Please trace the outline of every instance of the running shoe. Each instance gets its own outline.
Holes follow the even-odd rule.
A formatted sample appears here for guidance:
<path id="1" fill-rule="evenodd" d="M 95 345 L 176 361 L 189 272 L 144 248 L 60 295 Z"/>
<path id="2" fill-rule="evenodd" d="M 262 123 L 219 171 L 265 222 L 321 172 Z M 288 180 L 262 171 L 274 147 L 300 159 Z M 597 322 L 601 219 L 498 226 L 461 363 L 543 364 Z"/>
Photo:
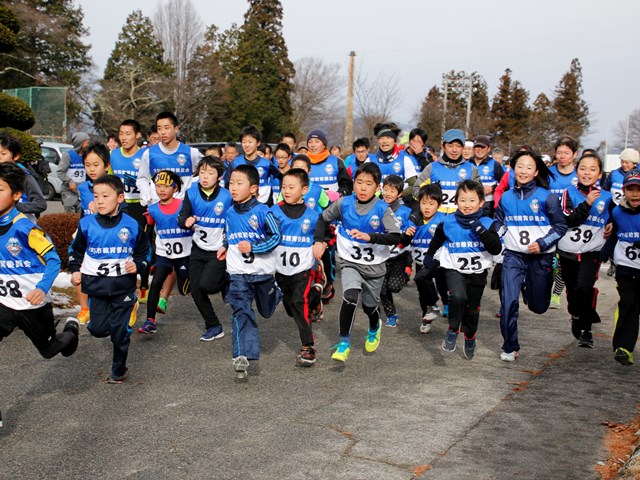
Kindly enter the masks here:
<path id="1" fill-rule="evenodd" d="M 138 301 L 142 304 L 146 304 L 148 300 L 148 290 L 144 288 L 140 288 L 139 296 L 138 297 Z"/>
<path id="2" fill-rule="evenodd" d="M 82 325 L 86 325 L 90 320 L 90 312 L 88 308 L 81 308 L 80 312 L 78 313 L 77 318 L 78 322 Z"/>
<path id="3" fill-rule="evenodd" d="M 149 318 L 145 322 L 142 327 L 138 327 L 138 333 L 141 334 L 155 334 L 157 331 L 157 326 L 155 321 Z"/>
<path id="4" fill-rule="evenodd" d="M 139 305 L 140 304 L 136 301 L 130 315 L 129 323 L 129 327 L 133 327 L 135 324 L 137 320 L 137 312 Z"/>
<path id="5" fill-rule="evenodd" d="M 583 330 L 580 335 L 579 340 L 578 346 L 584 348 L 593 348 L 594 344 L 592 332 L 587 330 Z"/>
<path id="6" fill-rule="evenodd" d="M 615 350 L 614 355 L 614 359 L 623 365 L 631 365 L 634 363 L 633 354 L 627 350 L 620 347 Z"/>
<path id="7" fill-rule="evenodd" d="M 511 352 L 502 352 L 500 355 L 500 360 L 502 361 L 509 362 L 513 362 L 517 359 L 518 355 L 518 351 L 515 351 Z"/>
<path id="8" fill-rule="evenodd" d="M 233 359 L 233 365 L 236 378 L 241 379 L 246 378 L 248 374 L 247 371 L 249 366 L 249 362 L 246 356 L 241 355 Z"/>
<path id="9" fill-rule="evenodd" d="M 63 357 L 68 357 L 74 354 L 77 348 L 79 341 L 79 323 L 77 319 L 70 316 L 66 321 L 63 329 L 63 333 L 68 332 L 72 333 L 73 337 L 67 346 L 63 348 L 60 352 Z"/>
<path id="10" fill-rule="evenodd" d="M 112 373 L 107 377 L 106 382 L 110 384 L 121 384 L 125 382 L 128 377 L 128 368 L 125 368 L 124 374 L 120 376 L 116 375 Z"/>
<path id="11" fill-rule="evenodd" d="M 578 340 L 579 340 L 581 335 L 581 331 L 579 323 L 579 317 L 571 315 L 571 321 L 570 319 L 571 325 L 571 331 L 574 337 Z"/>
<path id="12" fill-rule="evenodd" d="M 395 328 L 399 319 L 398 315 L 393 315 L 389 317 L 388 317 L 385 324 L 388 328 L 389 327 Z"/>
<path id="13" fill-rule="evenodd" d="M 442 347 L 444 351 L 450 352 L 454 352 L 456 349 L 456 343 L 458 332 L 454 330 L 448 329 L 443 339 L 442 343 Z"/>
<path id="14" fill-rule="evenodd" d="M 156 312 L 158 313 L 165 314 L 167 309 L 168 303 L 167 299 L 161 297 L 158 302 L 158 304 L 156 308 Z"/>
<path id="15" fill-rule="evenodd" d="M 322 296 L 322 302 L 327 305 L 330 301 L 335 295 L 335 290 L 332 284 L 327 283 L 325 286 Z"/>
<path id="16" fill-rule="evenodd" d="M 424 320 L 423 318 L 420 328 L 420 333 L 424 334 L 428 334 L 432 329 L 432 322 L 427 320 Z"/>
<path id="17" fill-rule="evenodd" d="M 553 309 L 557 309 L 561 308 L 561 304 L 560 295 L 554 294 L 551 297 L 549 308 Z"/>
<path id="18" fill-rule="evenodd" d="M 476 341 L 476 335 L 473 335 L 475 336 L 471 339 L 464 338 L 463 354 L 467 359 L 471 360 L 474 356 L 477 342 Z"/>
<path id="19" fill-rule="evenodd" d="M 297 358 L 297 365 L 305 367 L 309 367 L 313 365 L 316 361 L 316 350 L 311 346 L 303 346 L 300 351 Z"/>
<path id="20" fill-rule="evenodd" d="M 348 358 L 350 353 L 350 345 L 348 341 L 341 341 L 335 346 L 335 350 L 331 357 L 335 361 L 345 362 Z"/>
<path id="21" fill-rule="evenodd" d="M 378 327 L 375 331 L 369 329 L 366 337 L 365 344 L 365 350 L 370 353 L 375 352 L 379 345 L 380 341 L 381 329 L 380 323 Z"/>
<path id="22" fill-rule="evenodd" d="M 224 337 L 224 333 L 223 329 L 221 325 L 208 328 L 201 336 L 200 339 L 202 341 L 212 341 Z"/>
<path id="23" fill-rule="evenodd" d="M 440 309 L 436 306 L 429 306 L 423 316 L 422 319 L 428 321 L 432 321 L 439 317 L 440 313 Z"/>

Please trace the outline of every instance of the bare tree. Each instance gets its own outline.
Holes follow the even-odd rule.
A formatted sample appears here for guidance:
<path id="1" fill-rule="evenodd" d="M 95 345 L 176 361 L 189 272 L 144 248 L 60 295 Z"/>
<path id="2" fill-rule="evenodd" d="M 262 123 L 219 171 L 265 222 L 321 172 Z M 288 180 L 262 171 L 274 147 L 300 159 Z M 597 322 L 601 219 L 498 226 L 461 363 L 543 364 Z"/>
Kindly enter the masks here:
<path id="1" fill-rule="evenodd" d="M 294 63 L 296 72 L 293 82 L 293 90 L 290 97 L 293 110 L 294 124 L 301 134 L 315 128 L 321 128 L 327 131 L 335 121 L 338 112 L 343 113 L 342 103 L 344 79 L 338 64 L 325 64 L 321 59 L 313 57 L 304 57 Z"/>
<path id="2" fill-rule="evenodd" d="M 614 134 L 615 138 L 612 146 L 622 149 L 626 147 L 633 148 L 638 148 L 640 145 L 640 108 L 632 111 L 626 119 L 619 121 L 614 130 Z"/>
<path id="3" fill-rule="evenodd" d="M 175 73 L 174 101 L 178 116 L 181 116 L 179 96 L 188 75 L 189 63 L 195 50 L 204 41 L 204 25 L 200 19 L 200 17 L 191 0 L 159 0 L 158 8 L 154 17 L 154 27 L 156 31 L 164 49 L 164 59 L 173 65 Z"/>
<path id="4" fill-rule="evenodd" d="M 356 80 L 354 96 L 355 112 L 360 121 L 364 131 L 364 135 L 368 136 L 372 135 L 374 125 L 379 122 L 388 121 L 392 121 L 392 116 L 396 107 L 400 101 L 400 93 L 397 78 L 393 75 L 388 77 L 380 76 L 371 81 L 363 77 L 359 70 Z"/>

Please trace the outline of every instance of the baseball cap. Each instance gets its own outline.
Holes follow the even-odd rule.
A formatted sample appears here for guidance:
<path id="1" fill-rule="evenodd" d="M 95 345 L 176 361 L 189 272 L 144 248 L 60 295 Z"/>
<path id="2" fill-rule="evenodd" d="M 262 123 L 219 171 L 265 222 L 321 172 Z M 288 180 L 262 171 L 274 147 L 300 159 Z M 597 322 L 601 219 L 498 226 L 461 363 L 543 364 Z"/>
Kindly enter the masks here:
<path id="1" fill-rule="evenodd" d="M 476 146 L 489 147 L 491 142 L 490 141 L 489 137 L 485 135 L 480 135 L 475 138 L 474 143 L 474 147 Z"/>
<path id="2" fill-rule="evenodd" d="M 640 171 L 636 170 L 634 170 L 630 172 L 624 177 L 623 184 L 623 188 L 624 188 L 631 185 L 639 185 L 640 187 Z"/>
<path id="3" fill-rule="evenodd" d="M 465 145 L 465 136 L 463 131 L 458 129 L 451 129 L 446 131 L 443 135 L 443 143 L 451 143 L 454 141 L 458 141 L 461 145 Z"/>

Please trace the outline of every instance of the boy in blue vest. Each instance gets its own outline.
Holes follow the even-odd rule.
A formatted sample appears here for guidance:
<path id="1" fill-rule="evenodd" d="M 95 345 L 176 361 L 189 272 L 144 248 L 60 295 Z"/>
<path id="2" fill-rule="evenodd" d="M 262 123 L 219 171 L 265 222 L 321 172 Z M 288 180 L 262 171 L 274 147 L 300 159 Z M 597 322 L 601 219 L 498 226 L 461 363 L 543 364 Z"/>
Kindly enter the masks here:
<path id="1" fill-rule="evenodd" d="M 312 312 L 321 310 L 323 281 L 321 270 L 312 252 L 313 238 L 319 213 L 305 205 L 303 197 L 307 193 L 309 181 L 307 173 L 301 169 L 291 169 L 284 174 L 282 181 L 282 192 L 283 200 L 271 208 L 272 213 L 279 222 L 282 233 L 282 241 L 275 250 L 276 266 L 276 280 L 283 293 L 283 301 L 287 314 L 294 318 L 299 330 L 302 346 L 297 358 L 297 364 L 304 367 L 311 366 L 316 362 L 316 353 L 312 328 Z"/>
<path id="2" fill-rule="evenodd" d="M 387 318 L 385 325 L 389 327 L 396 327 L 399 318 L 397 314 L 393 298 L 393 293 L 399 293 L 407 283 L 411 275 L 412 257 L 407 241 L 407 245 L 394 245 L 390 252 L 390 257 L 386 264 L 386 273 L 380 295 L 382 304 Z M 404 204 L 401 197 L 404 189 L 404 179 L 398 175 L 392 174 L 383 179 L 382 197 L 392 210 L 396 218 L 398 227 L 402 233 L 415 226 L 410 219 L 411 209 Z"/>
<path id="3" fill-rule="evenodd" d="M 87 329 L 94 336 L 100 338 L 110 336 L 113 344 L 113 358 L 111 372 L 106 381 L 112 384 L 122 383 L 127 379 L 128 370 L 126 365 L 131 331 L 130 324 L 131 314 L 136 303 L 136 274 L 146 268 L 149 258 L 150 247 L 147 236 L 136 220 L 124 213 L 121 208 L 124 201 L 124 184 L 116 175 L 106 175 L 94 181 L 94 193 L 97 210 L 97 214 L 83 217 L 80 221 L 78 229 L 69 251 L 69 264 L 73 285 L 82 285 L 83 292 L 89 295 L 91 321 Z"/>
<path id="4" fill-rule="evenodd" d="M 16 327 L 24 332 L 43 357 L 49 359 L 60 353 L 66 357 L 71 355 L 77 350 L 79 326 L 77 320 L 71 318 L 66 322 L 62 333 L 56 333 L 50 290 L 53 283 L 60 271 L 60 259 L 53 245 L 44 232 L 29 219 L 15 208 L 22 195 L 25 173 L 18 166 L 10 164 L 0 164 L 0 241 L 6 248 L 0 249 L 0 278 L 2 282 L 0 289 L 0 341 L 11 334 Z"/>
<path id="5" fill-rule="evenodd" d="M 262 140 L 262 135 L 259 129 L 253 125 L 248 125 L 241 130 L 240 140 L 244 154 L 235 158 L 225 173 L 225 184 L 229 187 L 231 172 L 240 165 L 247 165 L 255 167 L 259 174 L 259 185 L 257 199 L 262 203 L 272 205 L 273 201 L 271 194 L 271 184 L 272 178 L 281 178 L 281 175 L 277 167 L 268 159 L 260 155 L 258 148 L 261 144 Z"/>
<path id="6" fill-rule="evenodd" d="M 147 305 L 147 319 L 142 327 L 137 330 L 139 334 L 154 334 L 158 331 L 155 319 L 162 286 L 169 275 L 174 271 L 177 278 L 178 289 L 179 295 L 187 295 L 190 291 L 189 272 L 188 268 L 191 251 L 192 237 L 192 230 L 180 228 L 178 222 L 178 217 L 183 201 L 173 196 L 181 190 L 181 179 L 176 173 L 169 171 L 161 171 L 153 178 L 159 202 L 149 206 L 146 215 L 149 226 L 155 226 L 155 250 L 154 273 Z"/>
<path id="7" fill-rule="evenodd" d="M 229 185 L 232 198 L 234 202 L 227 215 L 226 224 L 226 248 L 222 246 L 217 258 L 226 259 L 230 282 L 226 300 L 233 310 L 232 320 L 232 350 L 234 370 L 238 379 L 246 378 L 250 360 L 258 360 L 260 355 L 260 341 L 258 327 L 252 305 L 254 298 L 259 312 L 265 319 L 271 317 L 281 299 L 282 294 L 274 278 L 275 264 L 274 249 L 281 243 L 282 235 L 278 221 L 268 207 L 256 198 L 260 181 L 258 170 L 250 165 L 238 165 L 231 174 Z"/>
<path id="8" fill-rule="evenodd" d="M 640 172 L 633 170 L 624 177 L 622 188 L 623 196 L 613 211 L 613 231 L 601 253 L 601 258 L 606 260 L 612 256 L 616 269 L 615 275 L 619 297 L 618 309 L 612 344 L 614 352 L 614 359 L 623 365 L 632 365 L 634 361 L 633 352 L 638 338 L 640 315 L 640 252 Z"/>
<path id="9" fill-rule="evenodd" d="M 493 255 L 499 254 L 502 248 L 497 226 L 493 219 L 483 216 L 484 188 L 479 181 L 465 180 L 458 185 L 455 195 L 457 209 L 454 214 L 446 216 L 436 229 L 427 252 L 423 260 L 424 267 L 429 268 L 435 256 L 444 270 L 449 290 L 449 326 L 442 343 L 442 348 L 447 352 L 455 352 L 457 336 L 461 330 L 465 339 L 463 353 L 466 358 L 471 360 L 475 352 L 481 299 L 487 280 L 488 270 L 493 264 Z"/>
<path id="10" fill-rule="evenodd" d="M 232 204 L 231 193 L 218 183 L 224 172 L 223 162 L 217 157 L 205 156 L 198 166 L 199 181 L 191 186 L 185 196 L 178 219 L 180 227 L 194 230 L 189 263 L 189 276 L 191 284 L 191 295 L 205 323 L 205 330 L 200 337 L 201 341 L 212 341 L 224 337 L 224 331 L 216 314 L 209 296 L 223 291 L 228 285 L 228 276 L 222 248 L 224 243 L 224 232 L 227 214 Z"/>
<path id="11" fill-rule="evenodd" d="M 362 296 L 362 307 L 369 319 L 369 328 L 365 343 L 365 350 L 370 353 L 378 348 L 380 341 L 381 326 L 378 306 L 380 302 L 380 293 L 386 273 L 386 261 L 389 257 L 390 247 L 399 243 L 401 236 L 396 219 L 391 208 L 384 201 L 376 196 L 381 180 L 381 172 L 376 164 L 368 162 L 361 166 L 356 173 L 354 184 L 354 194 L 337 200 L 326 209 L 318 221 L 314 237 L 314 256 L 319 260 L 327 247 L 324 235 L 329 223 L 336 220 L 341 220 L 338 230 L 337 241 L 337 252 L 341 260 L 341 270 L 343 294 L 343 300 L 340 312 L 340 333 L 339 342 L 331 358 L 339 362 L 345 362 L 350 355 L 350 337 L 358 303 Z"/>

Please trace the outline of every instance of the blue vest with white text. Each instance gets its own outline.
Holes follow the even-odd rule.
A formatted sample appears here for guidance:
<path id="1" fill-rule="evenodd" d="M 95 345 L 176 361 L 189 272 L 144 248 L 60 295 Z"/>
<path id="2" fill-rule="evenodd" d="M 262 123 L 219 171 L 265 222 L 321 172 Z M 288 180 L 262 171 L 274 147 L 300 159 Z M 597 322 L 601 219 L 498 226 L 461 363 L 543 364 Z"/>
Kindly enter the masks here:
<path id="1" fill-rule="evenodd" d="M 122 148 L 114 149 L 110 154 L 110 161 L 112 173 L 122 179 L 124 186 L 124 193 L 126 202 L 138 202 L 140 198 L 140 193 L 136 185 L 136 180 L 138 176 L 140 161 L 145 149 L 140 149 L 133 155 L 129 157 L 125 157 L 122 152 Z M 189 160 L 190 163 L 190 155 Z"/>
<path id="2" fill-rule="evenodd" d="M 68 153 L 70 159 L 69 168 L 66 175 L 69 180 L 77 184 L 85 181 L 85 177 L 86 173 L 84 166 L 83 160 L 81 155 L 74 150 L 69 150 Z"/>
<path id="3" fill-rule="evenodd" d="M 575 227 L 569 227 L 566 233 L 561 239 L 558 244 L 558 249 L 565 252 L 577 254 L 588 252 L 598 251 L 605 245 L 604 228 L 609 219 L 609 208 L 612 198 L 611 193 L 601 190 L 599 198 L 595 200 L 589 212 L 589 216 L 583 224 Z M 574 186 L 570 186 L 566 191 L 574 207 L 577 208 L 582 202 L 586 201 L 586 197 Z"/>
<path id="4" fill-rule="evenodd" d="M 93 215 L 94 213 L 89 209 L 89 205 L 94 199 L 93 186 L 93 182 L 89 180 L 77 185 L 81 208 L 84 215 Z"/>
<path id="5" fill-rule="evenodd" d="M 314 231 L 319 216 L 317 212 L 307 207 L 303 215 L 296 219 L 292 219 L 286 216 L 278 205 L 274 205 L 271 210 L 276 218 L 279 220 L 282 233 L 282 240 L 279 246 L 275 248 L 276 266 L 276 271 L 281 274 L 292 275 L 311 269 L 316 263 L 312 250 L 314 239 Z"/>
<path id="6" fill-rule="evenodd" d="M 632 245 L 640 240 L 640 214 L 632 215 L 624 211 L 621 207 L 617 206 L 614 209 L 612 214 L 618 228 L 617 235 L 618 240 L 615 247 L 613 257 L 615 265 L 620 265 L 640 270 L 640 250 Z"/>
<path id="7" fill-rule="evenodd" d="M 438 225 L 443 222 L 447 215 L 441 212 L 436 212 L 434 216 L 426 223 L 417 226 L 411 244 L 413 251 L 413 256 L 416 263 L 422 265 L 424 256 L 427 252 L 434 234 Z"/>
<path id="8" fill-rule="evenodd" d="M 257 255 L 252 252 L 244 253 L 240 252 L 238 245 L 242 240 L 254 244 L 266 240 L 265 220 L 270 208 L 263 204 L 259 204 L 244 214 L 238 213 L 233 205 L 229 210 L 226 221 L 226 237 L 228 242 L 227 261 L 227 270 L 230 275 L 239 274 L 272 275 L 275 269 L 275 258 L 272 252 Z"/>
<path id="9" fill-rule="evenodd" d="M 148 211 L 155 222 L 156 239 L 155 242 L 155 250 L 157 255 L 165 258 L 174 259 L 190 256 L 191 252 L 193 230 L 189 229 L 184 229 L 180 228 L 178 223 L 179 207 L 175 213 L 169 215 L 163 212 L 160 207 L 160 202 L 148 206 Z M 181 203 L 183 200 L 176 200 Z"/>
<path id="10" fill-rule="evenodd" d="M 483 243 L 478 236 L 473 233 L 472 229 L 468 228 L 463 228 L 457 220 L 456 215 L 448 215 L 443 222 L 443 227 L 446 240 L 441 249 L 439 250 L 434 258 L 438 259 L 442 268 L 454 270 L 464 274 L 480 273 L 491 267 L 493 262 L 493 256 L 486 249 Z M 493 219 L 486 217 L 481 217 L 480 221 L 485 228 L 489 229 L 493 223 Z"/>
<path id="11" fill-rule="evenodd" d="M 193 242 L 200 248 L 207 251 L 217 251 L 223 246 L 224 236 L 224 231 L 226 224 L 226 216 L 232 204 L 231 194 L 226 188 L 218 187 L 219 191 L 215 199 L 211 201 L 205 201 L 201 195 L 198 184 L 194 184 L 186 191 L 192 207 L 192 214 L 196 219 L 193 229 Z"/>
<path id="12" fill-rule="evenodd" d="M 310 181 L 316 183 L 326 190 L 338 191 L 338 170 L 339 166 L 337 157 L 330 155 L 327 159 L 317 164 L 311 164 L 311 169 L 309 175 Z"/>
<path id="13" fill-rule="evenodd" d="M 557 165 L 554 165 L 549 168 L 554 177 L 550 179 L 550 183 L 549 190 L 553 193 L 557 195 L 560 200 L 563 194 L 564 190 L 571 186 L 577 185 L 578 181 L 575 169 L 572 173 L 568 174 L 563 174 L 558 171 Z"/>
<path id="14" fill-rule="evenodd" d="M 472 178 L 474 166 L 468 161 L 463 161 L 455 168 L 449 168 L 438 161 L 433 163 L 430 178 L 432 183 L 438 183 L 442 189 L 443 199 L 442 203 L 438 210 L 447 213 L 457 210 L 455 202 L 455 194 L 457 189 L 457 185 L 461 182 Z"/>
<path id="15" fill-rule="evenodd" d="M 517 196 L 515 188 L 505 192 L 500 201 L 500 206 L 504 212 L 504 224 L 506 231 L 504 238 L 505 249 L 522 253 L 528 253 L 528 246 L 532 243 L 548 234 L 551 229 L 551 224 L 546 212 L 546 201 L 549 196 L 550 191 L 537 186 L 530 198 L 521 199 Z M 556 251 L 554 246 L 542 254 Z"/>

